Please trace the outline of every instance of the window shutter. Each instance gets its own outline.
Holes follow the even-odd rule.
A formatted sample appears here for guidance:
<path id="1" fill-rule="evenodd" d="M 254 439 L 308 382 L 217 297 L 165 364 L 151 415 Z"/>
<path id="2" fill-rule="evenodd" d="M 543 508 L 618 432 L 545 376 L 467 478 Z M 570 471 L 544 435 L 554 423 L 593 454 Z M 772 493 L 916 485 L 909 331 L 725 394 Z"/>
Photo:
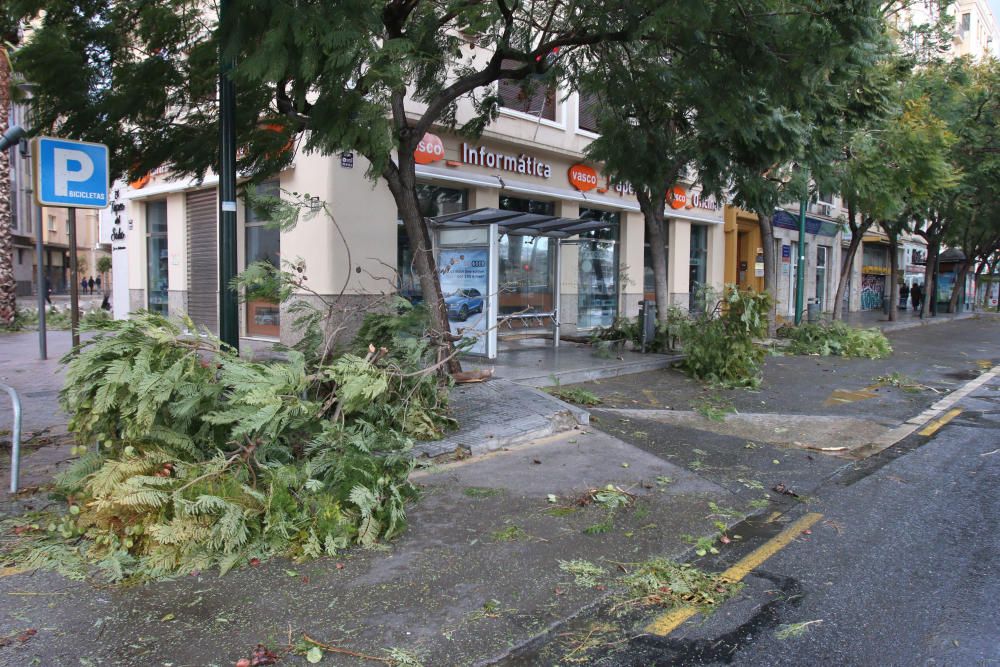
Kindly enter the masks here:
<path id="1" fill-rule="evenodd" d="M 556 89 L 555 84 L 547 86 L 529 77 L 523 80 L 517 80 L 501 79 L 498 83 L 498 93 L 503 107 L 549 120 L 555 121 Z M 518 61 L 504 60 L 503 67 L 514 67 L 518 65 Z"/>
<path id="2" fill-rule="evenodd" d="M 578 97 L 578 127 L 583 130 L 598 133 L 597 120 L 597 110 L 598 100 L 596 95 L 592 93 L 579 92 Z"/>

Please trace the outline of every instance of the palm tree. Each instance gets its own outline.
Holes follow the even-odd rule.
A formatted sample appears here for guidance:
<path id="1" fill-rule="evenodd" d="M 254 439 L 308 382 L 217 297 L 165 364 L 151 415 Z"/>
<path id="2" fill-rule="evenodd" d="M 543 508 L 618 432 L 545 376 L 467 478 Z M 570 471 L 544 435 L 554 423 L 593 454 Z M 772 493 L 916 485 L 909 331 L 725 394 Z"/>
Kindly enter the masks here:
<path id="1" fill-rule="evenodd" d="M 12 326 L 16 311 L 16 285 L 13 266 L 13 247 L 12 224 L 10 155 L 8 151 L 2 151 L 0 155 L 0 326 Z M 16 28 L 5 10 L 0 9 L 0 135 L 8 130 L 11 108 L 11 66 L 9 54 L 10 45 L 16 40 Z"/>

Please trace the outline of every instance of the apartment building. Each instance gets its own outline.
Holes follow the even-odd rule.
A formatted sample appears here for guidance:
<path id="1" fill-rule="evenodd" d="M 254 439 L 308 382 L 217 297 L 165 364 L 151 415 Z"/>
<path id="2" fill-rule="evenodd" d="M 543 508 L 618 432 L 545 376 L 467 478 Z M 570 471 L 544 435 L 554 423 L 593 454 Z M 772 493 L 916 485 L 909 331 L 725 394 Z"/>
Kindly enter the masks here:
<path id="1" fill-rule="evenodd" d="M 432 218 L 481 208 L 551 217 L 564 221 L 597 222 L 585 233 L 559 237 L 538 233 L 500 233 L 498 243 L 497 282 L 501 336 L 545 335 L 554 319 L 566 335 L 608 325 L 618 316 L 636 316 L 641 299 L 652 298 L 653 282 L 643 217 L 630 186 L 610 183 L 598 164 L 588 163 L 583 152 L 596 135 L 592 112 L 575 92 L 545 89 L 526 96 L 518 85 L 500 82 L 502 106 L 498 119 L 476 140 L 460 137 L 440 128 L 430 131 L 417 151 L 418 190 L 425 215 Z M 308 193 L 318 210 L 322 204 L 331 213 L 305 214 L 294 229 L 278 230 L 240 201 L 237 208 L 239 267 L 258 260 L 303 262 L 310 287 L 318 293 L 359 308 L 389 292 L 420 298 L 413 274 L 411 248 L 386 184 L 366 178 L 367 162 L 358 154 L 321 155 L 298 152 L 289 167 L 259 188 L 273 194 Z M 119 187 L 127 239 L 115 241 L 128 246 L 130 311 L 143 308 L 167 314 L 188 312 L 200 326 L 218 329 L 217 178 L 210 175 L 201 183 L 175 178 L 163 169 L 140 181 Z M 688 181 L 672 188 L 668 209 L 668 290 L 673 304 L 689 309 L 701 284 L 722 289 L 724 256 L 724 203 L 703 195 Z M 297 337 L 279 305 L 252 301 L 241 305 L 241 337 L 288 341 Z M 466 311 L 455 312 L 457 317 L 475 315 L 482 303 L 464 292 Z"/>
<path id="2" fill-rule="evenodd" d="M 818 305 L 820 312 L 832 312 L 842 264 L 842 250 L 844 235 L 839 221 L 846 218 L 846 212 L 841 210 L 842 200 L 832 193 L 818 193 L 807 205 L 804 244 L 802 248 L 805 258 L 804 291 L 804 304 L 812 303 Z M 726 284 L 735 284 L 746 289 L 763 290 L 763 250 L 757 216 L 733 206 L 727 206 L 725 213 L 725 242 L 724 279 Z M 776 281 L 773 295 L 778 316 L 783 319 L 794 317 L 799 248 L 799 209 L 789 206 L 775 211 L 772 218 L 776 264 Z"/>
<path id="3" fill-rule="evenodd" d="M 953 51 L 956 56 L 970 56 L 977 60 L 988 57 L 996 58 L 1000 57 L 1000 26 L 987 0 L 960 0 L 951 7 L 955 17 L 955 30 L 953 40 Z"/>

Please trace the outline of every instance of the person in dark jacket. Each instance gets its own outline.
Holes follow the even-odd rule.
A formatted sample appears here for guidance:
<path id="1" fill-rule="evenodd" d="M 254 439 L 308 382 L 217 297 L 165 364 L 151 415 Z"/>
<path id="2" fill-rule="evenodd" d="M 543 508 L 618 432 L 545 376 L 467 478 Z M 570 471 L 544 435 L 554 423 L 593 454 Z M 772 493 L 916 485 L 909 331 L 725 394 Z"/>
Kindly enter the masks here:
<path id="1" fill-rule="evenodd" d="M 901 287 L 899 292 L 900 298 L 900 309 L 905 310 L 907 309 L 909 299 L 910 289 L 907 283 L 903 283 Z"/>
<path id="2" fill-rule="evenodd" d="M 910 296 L 911 302 L 915 311 L 919 311 L 923 298 L 923 293 L 921 285 L 919 283 L 915 283 L 910 291 Z"/>
<path id="3" fill-rule="evenodd" d="M 94 291 L 95 283 L 95 279 L 91 276 L 87 282 L 89 287 L 89 293 L 92 295 Z"/>

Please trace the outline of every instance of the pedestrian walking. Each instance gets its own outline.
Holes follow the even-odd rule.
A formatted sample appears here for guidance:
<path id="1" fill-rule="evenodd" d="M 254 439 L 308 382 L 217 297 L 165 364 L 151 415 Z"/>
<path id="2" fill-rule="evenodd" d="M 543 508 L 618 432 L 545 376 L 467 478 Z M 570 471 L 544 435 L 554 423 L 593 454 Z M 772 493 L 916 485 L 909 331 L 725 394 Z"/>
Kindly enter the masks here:
<path id="1" fill-rule="evenodd" d="M 44 282 L 45 295 L 45 299 L 50 306 L 53 305 L 51 298 L 52 292 L 52 288 L 48 277 L 45 277 Z"/>
<path id="2" fill-rule="evenodd" d="M 91 276 L 88 281 L 89 291 L 91 295 L 93 294 L 95 285 L 95 281 L 93 277 Z"/>
<path id="3" fill-rule="evenodd" d="M 915 283 L 910 291 L 910 296 L 911 302 L 915 311 L 919 311 L 923 298 L 922 286 L 918 283 Z"/>
<path id="4" fill-rule="evenodd" d="M 100 293 L 101 288 L 102 280 L 100 275 L 98 275 L 95 280 L 97 289 Z"/>
<path id="5" fill-rule="evenodd" d="M 900 289 L 900 306 L 901 310 L 906 310 L 908 306 L 910 291 L 908 284 L 904 282 Z"/>
<path id="6" fill-rule="evenodd" d="M 88 289 L 88 285 L 87 278 L 83 277 L 80 282 L 81 284 L 81 294 L 86 294 Z"/>

